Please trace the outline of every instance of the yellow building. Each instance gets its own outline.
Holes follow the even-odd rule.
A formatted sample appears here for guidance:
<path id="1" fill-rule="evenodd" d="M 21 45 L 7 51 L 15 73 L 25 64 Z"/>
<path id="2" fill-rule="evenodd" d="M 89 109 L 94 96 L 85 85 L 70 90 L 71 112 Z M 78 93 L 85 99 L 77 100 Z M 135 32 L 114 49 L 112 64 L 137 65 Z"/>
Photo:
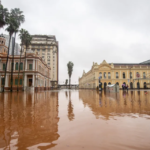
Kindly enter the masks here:
<path id="1" fill-rule="evenodd" d="M 104 60 L 99 66 L 98 64 L 93 62 L 93 66 L 92 66 L 91 70 L 86 73 L 84 70 L 81 78 L 79 78 L 79 88 L 95 88 L 98 86 L 99 82 L 99 77 L 101 77 L 102 87 L 104 88 L 109 84 L 118 84 L 120 88 L 122 88 L 122 84 L 125 84 L 129 86 L 129 88 L 149 88 L 150 80 L 150 60 L 140 63 L 128 63 L 130 64 L 122 63 L 108 63 Z M 137 75 L 138 74 L 141 76 L 137 77 Z"/>

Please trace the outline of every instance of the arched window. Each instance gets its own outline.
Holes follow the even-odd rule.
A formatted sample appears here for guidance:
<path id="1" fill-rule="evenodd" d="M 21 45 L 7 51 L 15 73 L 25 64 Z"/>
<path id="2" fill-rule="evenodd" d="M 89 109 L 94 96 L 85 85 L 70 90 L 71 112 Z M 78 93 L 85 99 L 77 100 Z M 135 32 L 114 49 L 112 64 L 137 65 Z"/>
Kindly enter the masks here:
<path id="1" fill-rule="evenodd" d="M 126 85 L 126 82 L 124 82 L 122 83 Z"/>
<path id="2" fill-rule="evenodd" d="M 134 83 L 130 82 L 130 88 L 133 89 L 133 84 Z"/>
<path id="3" fill-rule="evenodd" d="M 108 85 L 111 85 L 111 82 L 109 82 Z"/>
<path id="4" fill-rule="evenodd" d="M 132 79 L 132 72 L 130 72 L 130 79 Z"/>
<path id="5" fill-rule="evenodd" d="M 119 85 L 118 81 L 117 83 L 116 81 L 116 85 Z"/>
<path id="6" fill-rule="evenodd" d="M 141 83 L 137 82 L 137 88 L 140 89 L 140 84 Z"/>
<path id="7" fill-rule="evenodd" d="M 123 72 L 123 77 L 125 80 L 125 72 Z"/>
<path id="8" fill-rule="evenodd" d="M 147 88 L 146 83 L 145 81 L 144 83 L 144 89 L 146 89 Z"/>
<path id="9" fill-rule="evenodd" d="M 104 86 L 105 89 L 107 85 L 107 84 L 105 81 Z"/>

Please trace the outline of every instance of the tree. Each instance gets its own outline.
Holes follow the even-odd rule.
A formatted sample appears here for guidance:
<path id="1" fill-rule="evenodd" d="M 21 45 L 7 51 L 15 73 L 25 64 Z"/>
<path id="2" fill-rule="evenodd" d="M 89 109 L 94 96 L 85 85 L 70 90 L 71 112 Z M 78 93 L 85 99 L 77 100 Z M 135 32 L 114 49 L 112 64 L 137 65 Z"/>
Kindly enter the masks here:
<path id="1" fill-rule="evenodd" d="M 23 14 L 22 15 L 23 12 L 19 10 L 21 9 L 17 8 L 14 8 L 16 9 L 11 9 L 11 11 L 10 16 L 15 19 L 18 25 L 18 28 L 16 28 L 15 33 L 15 37 L 13 45 L 12 53 L 13 59 L 12 57 L 12 61 L 11 76 L 11 90 L 12 92 L 13 79 L 13 75 L 14 61 L 14 51 L 15 45 L 16 35 L 17 31 L 18 33 L 19 27 L 21 24 L 22 23 L 25 21 L 25 18 Z"/>
<path id="2" fill-rule="evenodd" d="M 4 82 L 4 86 L 5 86 L 6 76 L 7 67 L 9 54 L 10 46 L 10 42 L 13 34 L 16 30 L 18 27 L 18 25 L 16 21 L 13 17 L 10 16 L 8 22 L 8 28 L 7 26 L 6 31 L 10 32 L 9 33 L 9 42 L 8 47 L 7 58 L 5 68 Z M 4 87 L 3 90 L 4 92 Z"/>
<path id="3" fill-rule="evenodd" d="M 68 79 L 66 79 L 65 83 L 66 87 L 68 83 Z"/>
<path id="4" fill-rule="evenodd" d="M 70 89 L 71 77 L 73 71 L 73 67 L 74 65 L 70 60 L 67 65 L 68 69 L 69 81 L 69 87 Z"/>
<path id="5" fill-rule="evenodd" d="M 7 8 L 4 8 L 1 4 L 0 6 L 0 28 L 1 28 L 7 24 L 8 24 L 9 17 L 9 13 Z"/>
<path id="6" fill-rule="evenodd" d="M 26 51 L 27 51 L 27 49 L 31 43 L 32 37 L 28 32 L 25 37 L 25 39 L 24 43 L 26 47 Z M 24 83 L 25 74 L 26 62 L 26 52 L 25 53 L 25 58 L 24 69 L 23 82 Z"/>
<path id="7" fill-rule="evenodd" d="M 22 29 L 18 32 L 20 32 L 19 36 L 21 41 L 21 49 L 20 53 L 19 66 L 18 77 L 17 90 L 18 92 L 18 86 L 20 79 L 19 74 L 20 76 L 21 62 L 21 58 L 23 50 L 23 46 L 25 43 L 25 39 L 29 33 L 27 33 L 29 32 L 24 29 Z M 22 68 L 23 70 L 23 65 Z"/>

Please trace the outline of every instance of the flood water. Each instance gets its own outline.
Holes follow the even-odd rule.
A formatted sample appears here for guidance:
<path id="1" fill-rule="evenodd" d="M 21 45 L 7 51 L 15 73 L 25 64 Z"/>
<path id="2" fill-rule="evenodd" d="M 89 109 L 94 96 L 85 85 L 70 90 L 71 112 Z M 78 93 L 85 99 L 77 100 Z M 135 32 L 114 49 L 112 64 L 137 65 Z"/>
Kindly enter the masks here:
<path id="1" fill-rule="evenodd" d="M 34 93 L 28 93 L 24 92 L 16 93 L 0 93 L 0 150 L 17 150 L 15 149 L 24 150 L 30 149 L 37 150 L 44 150 L 48 149 L 55 150 L 123 150 L 150 150 L 150 91 L 120 91 L 118 94 L 114 93 L 108 94 L 104 92 L 100 93 L 94 90 L 63 90 L 59 91 L 50 91 Z"/>

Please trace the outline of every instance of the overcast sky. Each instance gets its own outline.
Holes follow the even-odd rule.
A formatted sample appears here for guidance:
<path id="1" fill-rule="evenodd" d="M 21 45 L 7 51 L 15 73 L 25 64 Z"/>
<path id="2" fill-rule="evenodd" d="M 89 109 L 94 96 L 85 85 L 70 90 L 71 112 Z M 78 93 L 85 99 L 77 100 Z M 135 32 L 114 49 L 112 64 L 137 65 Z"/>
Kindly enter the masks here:
<path id="1" fill-rule="evenodd" d="M 70 60 L 74 63 L 74 67 L 72 77 L 72 83 L 78 82 L 78 78 L 82 76 L 83 70 L 86 72 L 90 70 L 94 61 L 100 64 L 104 59 L 109 63 L 119 63 L 138 63 L 150 59 L 150 0 L 1 0 L 4 7 L 7 7 L 9 10 L 13 8 L 20 8 L 24 13 L 26 22 L 20 27 L 29 31 L 30 34 L 40 34 L 55 35 L 57 40 L 59 41 L 59 79 L 61 84 L 68 78 L 67 69 L 67 64 Z M 17 40 L 19 43 L 19 38 Z"/>

